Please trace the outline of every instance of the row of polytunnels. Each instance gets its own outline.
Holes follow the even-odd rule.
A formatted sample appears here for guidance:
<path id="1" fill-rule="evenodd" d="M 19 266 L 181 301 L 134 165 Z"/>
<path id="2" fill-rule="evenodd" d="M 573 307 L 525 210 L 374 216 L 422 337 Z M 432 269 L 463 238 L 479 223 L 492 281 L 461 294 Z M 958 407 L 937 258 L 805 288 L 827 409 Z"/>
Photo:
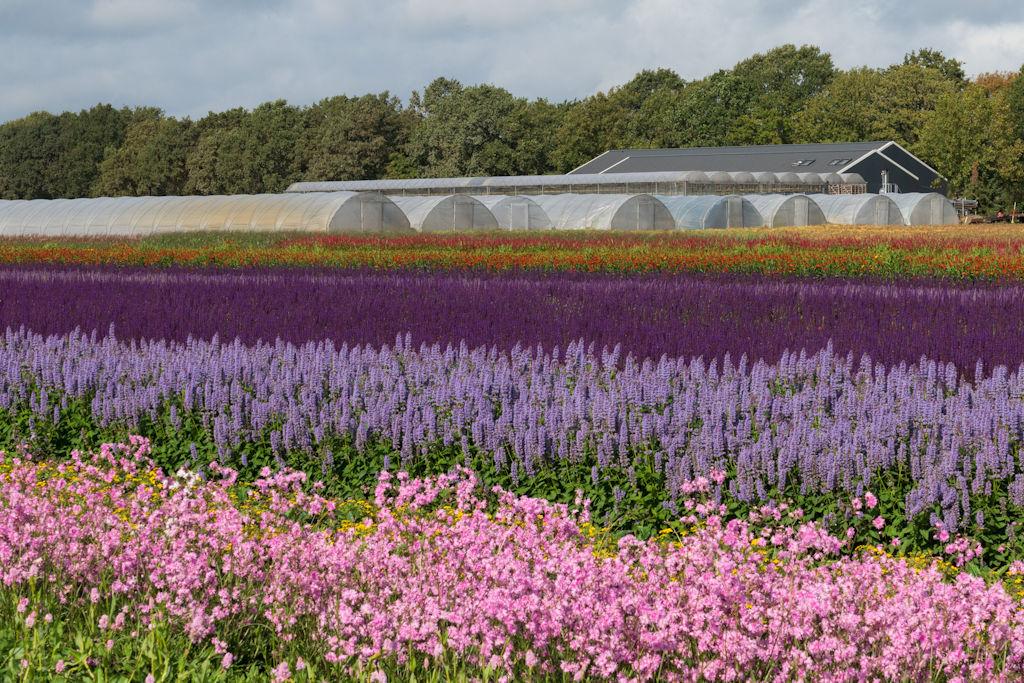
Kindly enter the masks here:
<path id="1" fill-rule="evenodd" d="M 135 236 L 184 231 L 296 231 L 339 233 L 422 233 L 507 230 L 660 230 L 831 224 L 852 225 L 938 225 L 958 222 L 955 209 L 944 196 L 934 193 L 878 195 L 872 194 L 789 194 L 711 195 L 591 194 L 387 196 L 376 192 L 310 192 L 263 195 L 172 197 L 133 197 L 39 200 L 0 200 L 0 236 Z"/>

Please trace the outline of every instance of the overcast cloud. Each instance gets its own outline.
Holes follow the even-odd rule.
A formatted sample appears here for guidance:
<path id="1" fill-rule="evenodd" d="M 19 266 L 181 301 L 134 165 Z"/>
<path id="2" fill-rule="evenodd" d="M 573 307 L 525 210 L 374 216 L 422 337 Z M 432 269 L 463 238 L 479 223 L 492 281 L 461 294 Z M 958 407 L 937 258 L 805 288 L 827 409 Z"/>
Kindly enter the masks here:
<path id="1" fill-rule="evenodd" d="M 345 0 L 0 0 L 0 122 L 38 110 L 77 110 L 102 101 L 119 105 L 155 105 L 174 115 L 203 116 L 206 112 L 281 98 L 304 105 L 331 95 L 389 91 L 404 98 L 442 74 L 469 83 L 492 82 L 520 95 L 558 100 L 581 97 L 623 82 L 643 68 L 670 67 L 686 78 L 698 78 L 755 53 L 786 42 L 816 44 L 831 54 L 839 67 L 888 65 L 916 47 L 934 47 L 963 61 L 968 73 L 1019 69 L 1024 61 L 1024 3 L 1019 0 L 861 0 L 851 3 L 826 0 Z"/>

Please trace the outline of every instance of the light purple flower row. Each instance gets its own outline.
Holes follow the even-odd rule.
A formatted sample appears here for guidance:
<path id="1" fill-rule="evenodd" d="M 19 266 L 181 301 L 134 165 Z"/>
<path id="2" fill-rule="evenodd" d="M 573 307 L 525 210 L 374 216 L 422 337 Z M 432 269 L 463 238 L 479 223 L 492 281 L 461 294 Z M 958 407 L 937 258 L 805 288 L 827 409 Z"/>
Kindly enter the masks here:
<path id="1" fill-rule="evenodd" d="M 964 378 L 953 366 L 927 362 L 888 368 L 823 350 L 814 354 L 787 354 L 777 363 L 664 358 L 640 363 L 612 352 L 597 353 L 578 342 L 560 351 L 427 346 L 415 348 L 401 338 L 393 347 L 336 346 L 329 342 L 290 344 L 131 342 L 78 334 L 44 337 L 10 329 L 0 341 L 0 409 L 29 405 L 37 417 L 58 420 L 69 398 L 86 398 L 99 424 L 123 423 L 135 429 L 143 417 L 179 422 L 186 413 L 197 414 L 227 463 L 242 443 L 266 439 L 283 465 L 290 451 L 319 455 L 330 462 L 329 443 L 348 438 L 360 452 L 373 439 L 391 443 L 403 465 L 439 446 L 483 450 L 499 468 L 514 468 L 522 476 L 531 476 L 552 461 L 593 462 L 595 479 L 605 467 L 629 468 L 638 452 L 649 455 L 667 478 L 669 498 L 677 495 L 683 482 L 718 468 L 730 472 L 726 493 L 745 501 L 763 500 L 772 489 L 798 485 L 800 494 L 841 491 L 861 495 L 879 472 L 897 472 L 913 481 L 905 502 L 910 516 L 939 504 L 945 525 L 954 530 L 971 514 L 970 495 L 990 492 L 993 481 L 1008 485 L 1011 503 L 1024 505 L 1024 472 L 1017 456 L 1024 434 L 1024 371 L 1001 368 Z"/>

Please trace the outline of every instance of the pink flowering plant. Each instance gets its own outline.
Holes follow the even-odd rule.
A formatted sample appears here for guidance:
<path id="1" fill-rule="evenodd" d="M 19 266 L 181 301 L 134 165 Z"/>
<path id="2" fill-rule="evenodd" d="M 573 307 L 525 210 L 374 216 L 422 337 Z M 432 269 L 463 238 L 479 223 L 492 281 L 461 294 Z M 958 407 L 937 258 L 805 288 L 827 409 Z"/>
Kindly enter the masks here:
<path id="1" fill-rule="evenodd" d="M 1024 673 L 1024 610 L 1005 583 L 893 555 L 878 547 L 857 550 L 791 505 L 762 506 L 745 519 L 726 517 L 714 497 L 718 474 L 684 483 L 679 524 L 654 538 L 616 537 L 593 524 L 585 500 L 571 506 L 482 487 L 476 476 L 464 468 L 431 478 L 381 472 L 370 501 L 327 498 L 302 472 L 265 470 L 250 485 L 237 481 L 235 470 L 217 465 L 207 480 L 186 471 L 168 475 L 149 460 L 149 441 L 138 438 L 59 461 L 36 462 L 20 455 L 0 459 L 0 632 L 3 670 L 13 679 L 79 680 L 117 674 L 131 680 L 168 680 L 181 670 L 194 680 L 450 680 L 777 680 L 1018 680 Z M 972 553 L 970 544 L 951 553 Z"/>

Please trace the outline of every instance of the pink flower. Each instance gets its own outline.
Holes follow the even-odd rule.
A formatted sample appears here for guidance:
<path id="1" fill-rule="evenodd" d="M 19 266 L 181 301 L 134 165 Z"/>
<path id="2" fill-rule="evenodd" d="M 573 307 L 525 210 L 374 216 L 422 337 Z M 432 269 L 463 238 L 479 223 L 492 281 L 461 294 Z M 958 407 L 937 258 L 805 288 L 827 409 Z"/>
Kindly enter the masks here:
<path id="1" fill-rule="evenodd" d="M 864 501 L 866 506 L 869 510 L 874 508 L 877 504 L 877 498 L 870 491 L 865 493 L 864 497 Z"/>
<path id="2" fill-rule="evenodd" d="M 937 539 L 941 542 L 944 543 L 948 541 L 950 537 L 949 532 L 944 528 L 940 528 L 940 529 L 937 535 Z"/>
<path id="3" fill-rule="evenodd" d="M 891 540 L 891 545 L 894 547 L 899 547 L 901 544 L 901 539 L 898 537 L 896 537 Z"/>
<path id="4" fill-rule="evenodd" d="M 105 614 L 100 617 L 98 622 L 98 626 L 100 630 L 107 630 L 110 621 L 108 615 Z"/>
<path id="5" fill-rule="evenodd" d="M 884 529 L 886 522 L 883 516 L 878 516 L 872 521 L 872 525 L 878 530 Z"/>
<path id="6" fill-rule="evenodd" d="M 147 675 L 145 679 L 145 683 L 155 683 L 155 679 L 154 675 L 151 673 Z"/>
<path id="7" fill-rule="evenodd" d="M 52 622 L 53 621 L 53 617 L 51 613 L 46 613 L 43 618 L 44 622 L 48 624 Z"/>
<path id="8" fill-rule="evenodd" d="M 114 641 L 112 639 L 108 639 L 105 644 L 105 647 L 108 651 L 113 649 L 114 645 Z"/>
<path id="9" fill-rule="evenodd" d="M 224 669 L 228 669 L 231 665 L 233 661 L 234 657 L 230 652 L 224 653 L 221 663 L 221 667 Z"/>
<path id="10" fill-rule="evenodd" d="M 66 665 L 64 660 L 58 660 L 55 665 L 55 672 L 58 674 L 62 673 L 66 669 Z"/>
<path id="11" fill-rule="evenodd" d="M 851 505 L 854 511 L 860 511 L 862 508 L 862 503 L 860 498 L 852 498 Z"/>
<path id="12" fill-rule="evenodd" d="M 273 680 L 277 683 L 282 683 L 290 678 L 291 672 L 290 667 L 286 661 L 281 663 L 272 670 Z"/>
<path id="13" fill-rule="evenodd" d="M 371 673 L 368 680 L 372 683 L 387 683 L 387 675 L 382 671 L 378 669 Z"/>
<path id="14" fill-rule="evenodd" d="M 18 613 L 23 613 L 26 611 L 29 604 L 29 598 L 21 598 L 18 603 L 16 609 Z"/>
<path id="15" fill-rule="evenodd" d="M 27 628 L 31 628 L 34 626 L 36 619 L 36 614 L 33 610 L 25 619 L 25 624 Z"/>

